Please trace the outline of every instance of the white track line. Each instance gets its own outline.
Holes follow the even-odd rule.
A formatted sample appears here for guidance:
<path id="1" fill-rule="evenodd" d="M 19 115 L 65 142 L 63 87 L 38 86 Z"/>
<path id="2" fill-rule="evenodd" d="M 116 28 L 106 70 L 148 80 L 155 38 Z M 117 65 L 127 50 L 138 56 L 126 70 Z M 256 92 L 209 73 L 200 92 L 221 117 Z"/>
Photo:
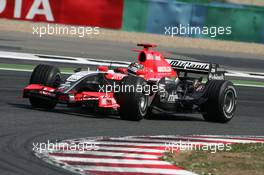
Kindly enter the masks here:
<path id="1" fill-rule="evenodd" d="M 192 135 L 189 137 L 201 138 L 199 137 L 208 138 L 229 138 L 246 139 L 244 140 L 251 139 L 256 139 L 256 140 L 260 139 L 264 139 L 264 136 L 254 136 L 248 135 L 250 136 L 236 135 L 232 136 L 228 135 Z"/>
<path id="2" fill-rule="evenodd" d="M 248 84 L 235 83 L 236 86 L 240 86 L 249 87 L 254 87 L 263 88 L 264 86 L 264 85 L 260 85 Z"/>
<path id="3" fill-rule="evenodd" d="M 127 67 L 130 63 L 131 62 L 123 61 L 113 61 L 91 58 L 71 57 L 67 56 L 49 55 L 36 54 L 28 53 L 10 52 L 4 51 L 0 51 L 0 58 L 12 59 L 29 60 L 39 61 L 52 62 L 68 63 L 77 64 L 82 64 L 98 66 L 100 65 L 105 66 L 123 67 Z M 264 73 L 260 72 L 245 72 L 239 71 L 227 70 L 226 76 L 236 77 L 253 78 L 260 79 L 264 79 Z M 250 75 L 252 74 L 258 74 L 256 75 Z"/>
<path id="4" fill-rule="evenodd" d="M 27 72 L 32 72 L 32 70 L 30 69 L 26 69 L 12 68 L 0 68 L 0 70 L 10 71 L 14 71 Z"/>
<path id="5" fill-rule="evenodd" d="M 232 138 L 239 139 L 245 139 L 243 140 L 252 139 L 264 139 L 264 136 L 251 136 L 235 135 L 231 136 L 233 135 L 191 135 L 187 136 L 173 135 L 159 135 L 155 136 L 138 136 L 143 138 L 147 137 L 145 138 L 154 138 L 152 137 L 157 138 L 218 138 L 223 139 L 221 138 L 228 139 Z M 130 137 L 125 137 L 127 138 L 131 137 L 132 138 L 136 138 L 134 137 L 139 138 L 136 136 L 128 136 Z"/>
<path id="6" fill-rule="evenodd" d="M 224 74 L 227 76 L 234 77 L 252 78 L 259 79 L 264 79 L 264 76 L 262 75 L 250 75 L 250 73 L 241 72 L 237 71 L 233 71 L 227 70 L 228 73 Z M 258 73 L 261 74 L 263 73 Z"/>
<path id="7" fill-rule="evenodd" d="M 25 72 L 31 72 L 34 70 L 32 69 L 15 68 L 1 68 L 0 66 L 0 70 L 8 71 L 12 71 Z M 62 74 L 72 74 L 75 72 L 71 71 L 73 72 L 67 72 L 61 71 Z"/>
<path id="8" fill-rule="evenodd" d="M 9 59 L 28 60 L 39 61 L 50 62 L 67 63 L 78 64 L 82 64 L 98 66 L 102 65 L 103 66 L 109 66 L 122 67 L 126 67 L 128 66 L 127 62 L 117 61 L 101 60 L 90 58 L 70 57 L 65 56 L 41 55 L 26 53 L 10 52 L 0 51 L 0 57 L 3 58 Z M 45 57 L 46 58 L 41 58 L 41 57 Z M 50 57 L 52 58 L 47 58 Z"/>

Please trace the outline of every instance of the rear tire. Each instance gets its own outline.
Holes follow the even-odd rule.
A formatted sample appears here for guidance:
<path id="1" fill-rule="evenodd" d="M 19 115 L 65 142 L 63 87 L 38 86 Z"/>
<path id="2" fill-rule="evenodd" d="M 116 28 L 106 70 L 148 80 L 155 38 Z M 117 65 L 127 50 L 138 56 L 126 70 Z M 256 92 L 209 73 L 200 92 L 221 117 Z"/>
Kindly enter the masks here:
<path id="1" fill-rule="evenodd" d="M 153 119 L 155 119 L 153 120 L 158 119 L 163 116 L 163 114 L 154 110 L 151 106 L 150 108 L 149 106 L 147 114 L 144 118 L 149 120 Z"/>
<path id="2" fill-rule="evenodd" d="M 207 101 L 202 105 L 203 117 L 206 121 L 225 123 L 231 120 L 234 116 L 236 108 L 237 100 L 237 94 L 234 86 L 232 82 L 224 80 L 210 80 L 207 85 L 207 90 L 205 94 L 205 98 L 207 98 Z"/>
<path id="3" fill-rule="evenodd" d="M 56 88 L 59 86 L 61 78 L 61 75 L 59 70 L 57 67 L 48 65 L 40 64 L 34 69 L 30 79 L 30 84 L 40 84 L 42 85 L 51 87 Z M 56 101 L 54 100 L 50 100 L 44 99 L 37 97 L 29 97 L 29 100 L 31 104 L 33 107 L 49 109 L 53 109 L 56 105 Z"/>
<path id="4" fill-rule="evenodd" d="M 148 96 L 145 95 L 144 92 L 138 92 L 135 90 L 132 93 L 131 91 L 127 92 L 129 90 L 124 87 L 130 87 L 134 86 L 134 90 L 137 86 L 141 86 L 143 87 L 147 84 L 145 80 L 142 78 L 134 76 L 128 76 L 124 77 L 121 83 L 121 87 L 125 88 L 124 92 L 119 92 L 117 96 L 117 101 L 120 106 L 119 111 L 119 112 L 121 119 L 127 120 L 138 121 L 142 119 L 146 116 L 148 109 Z"/>

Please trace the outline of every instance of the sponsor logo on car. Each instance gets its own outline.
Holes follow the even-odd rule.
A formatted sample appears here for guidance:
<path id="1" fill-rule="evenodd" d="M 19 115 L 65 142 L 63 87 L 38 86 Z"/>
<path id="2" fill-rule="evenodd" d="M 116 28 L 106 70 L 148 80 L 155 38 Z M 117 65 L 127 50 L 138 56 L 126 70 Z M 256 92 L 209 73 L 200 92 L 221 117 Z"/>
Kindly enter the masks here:
<path id="1" fill-rule="evenodd" d="M 224 79 L 224 74 L 222 74 L 210 73 L 209 76 L 209 80 L 224 80 L 225 78 Z"/>
<path id="2" fill-rule="evenodd" d="M 150 60 L 161 60 L 161 57 L 159 55 L 155 55 L 148 53 L 147 55 L 147 59 Z"/>
<path id="3" fill-rule="evenodd" d="M 167 101 L 170 102 L 174 102 L 178 99 L 179 99 L 177 94 L 173 94 L 169 95 L 169 96 Z"/>
<path id="4" fill-rule="evenodd" d="M 171 72 L 171 67 L 165 66 L 160 66 L 157 68 L 158 72 Z"/>
<path id="5" fill-rule="evenodd" d="M 79 72 L 78 72 L 74 74 L 67 78 L 67 81 L 74 82 L 80 79 L 89 74 L 89 72 L 83 71 Z"/>
<path id="6" fill-rule="evenodd" d="M 188 70 L 186 69 L 193 70 L 191 69 L 196 70 L 209 70 L 210 66 L 210 64 L 208 63 L 193 62 L 191 61 L 175 60 L 171 60 L 173 61 L 170 61 L 170 65 L 175 68 L 183 69 Z"/>

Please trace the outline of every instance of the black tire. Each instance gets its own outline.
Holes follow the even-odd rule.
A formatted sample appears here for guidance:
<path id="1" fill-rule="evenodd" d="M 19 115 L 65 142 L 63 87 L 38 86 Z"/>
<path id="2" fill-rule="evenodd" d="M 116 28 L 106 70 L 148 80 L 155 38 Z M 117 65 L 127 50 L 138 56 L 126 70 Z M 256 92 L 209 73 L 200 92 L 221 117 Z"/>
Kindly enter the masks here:
<path id="1" fill-rule="evenodd" d="M 53 87 L 55 88 L 59 86 L 61 78 L 61 75 L 59 69 L 56 67 L 49 65 L 40 64 L 34 69 L 31 75 L 30 82 L 28 83 L 33 84 L 40 84 L 46 86 Z M 49 109 L 53 109 L 56 105 L 56 101 L 54 100 L 49 100 L 36 97 L 29 97 L 29 100 L 31 104 L 33 107 Z"/>
<path id="2" fill-rule="evenodd" d="M 143 118 L 151 120 L 152 119 L 158 119 L 163 116 L 163 114 L 159 112 L 155 112 L 153 108 L 152 110 L 152 107 L 149 107 L 148 110 L 147 115 Z"/>
<path id="3" fill-rule="evenodd" d="M 236 90 L 232 82 L 224 80 L 210 80 L 207 84 L 207 89 L 205 94 L 205 98 L 207 98 L 207 100 L 202 106 L 203 118 L 207 121 L 214 122 L 225 123 L 231 120 L 234 116 L 236 108 L 237 102 L 237 95 Z"/>
<path id="4" fill-rule="evenodd" d="M 143 86 L 147 84 L 145 80 L 142 78 L 134 76 L 125 76 L 121 82 L 121 88 L 122 86 L 125 90 L 122 91 L 118 93 L 117 97 L 117 101 L 120 106 L 119 111 L 120 118 L 126 120 L 138 121 L 142 119 L 146 116 L 148 109 L 148 96 L 143 93 L 145 92 L 136 92 L 136 90 L 132 92 L 124 88 L 130 86 L 130 87 L 134 86 L 135 90 L 138 85 L 143 87 Z"/>

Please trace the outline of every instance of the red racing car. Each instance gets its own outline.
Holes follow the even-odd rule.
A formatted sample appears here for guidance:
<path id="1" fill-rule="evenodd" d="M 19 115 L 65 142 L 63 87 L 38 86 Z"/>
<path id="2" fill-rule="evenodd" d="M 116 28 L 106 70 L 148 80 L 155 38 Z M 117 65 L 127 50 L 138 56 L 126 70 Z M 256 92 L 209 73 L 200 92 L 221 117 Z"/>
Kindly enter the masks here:
<path id="1" fill-rule="evenodd" d="M 181 113 L 201 113 L 206 121 L 220 122 L 223 123 L 230 121 L 233 117 L 236 109 L 237 99 L 237 94 L 234 85 L 229 81 L 225 80 L 225 72 L 220 70 L 218 64 L 206 63 L 194 61 L 174 59 L 165 59 L 161 52 L 149 49 L 156 46 L 152 44 L 137 44 L 144 48 L 138 51 L 138 62 L 131 63 L 128 67 L 121 67 L 111 70 L 104 66 L 99 66 L 97 71 L 78 71 L 63 80 L 60 72 L 58 68 L 50 65 L 38 65 L 34 70 L 31 76 L 29 85 L 23 89 L 23 97 L 28 98 L 33 107 L 51 109 L 55 107 L 57 103 L 67 104 L 69 107 L 74 106 L 81 106 L 93 109 L 109 109 L 118 113 L 122 119 L 139 121 L 144 118 L 152 118 L 162 113 L 178 114 Z"/>

